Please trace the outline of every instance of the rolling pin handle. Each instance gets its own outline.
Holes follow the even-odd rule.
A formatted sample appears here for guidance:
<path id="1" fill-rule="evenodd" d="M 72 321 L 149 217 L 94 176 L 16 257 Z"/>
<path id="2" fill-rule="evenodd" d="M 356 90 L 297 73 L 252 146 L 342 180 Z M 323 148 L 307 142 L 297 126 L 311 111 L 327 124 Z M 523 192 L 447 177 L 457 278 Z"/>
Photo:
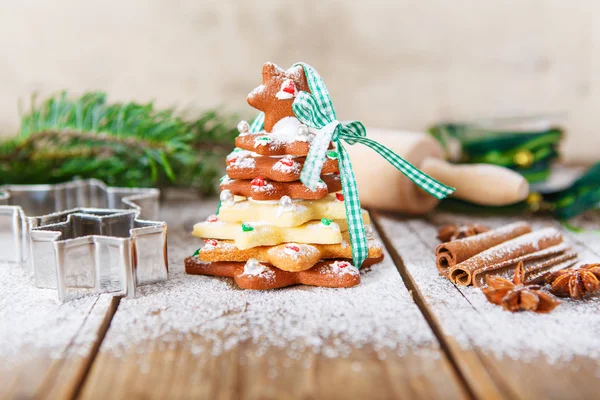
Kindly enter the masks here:
<path id="1" fill-rule="evenodd" d="M 424 172 L 443 183 L 455 187 L 456 191 L 453 195 L 454 197 L 484 206 L 500 206 L 512 204 L 525 200 L 529 193 L 529 185 L 523 176 L 507 168 L 486 164 L 451 164 L 441 159 L 429 157 L 423 160 L 420 167 Z"/>

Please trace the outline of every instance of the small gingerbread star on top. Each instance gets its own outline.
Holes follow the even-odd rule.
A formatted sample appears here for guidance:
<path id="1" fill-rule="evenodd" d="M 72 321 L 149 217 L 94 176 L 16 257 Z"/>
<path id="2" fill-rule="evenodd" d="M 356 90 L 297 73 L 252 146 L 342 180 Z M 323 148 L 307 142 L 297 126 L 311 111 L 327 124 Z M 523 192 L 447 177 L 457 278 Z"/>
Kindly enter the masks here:
<path id="1" fill-rule="evenodd" d="M 264 112 L 265 116 L 264 125 L 265 132 L 270 132 L 275 124 L 284 117 L 295 117 L 292 108 L 293 101 L 299 91 L 311 92 L 310 91 L 302 66 L 295 66 L 285 71 L 273 63 L 268 62 L 263 65 L 262 74 L 262 84 L 253 90 L 247 97 L 248 104 L 257 109 Z"/>

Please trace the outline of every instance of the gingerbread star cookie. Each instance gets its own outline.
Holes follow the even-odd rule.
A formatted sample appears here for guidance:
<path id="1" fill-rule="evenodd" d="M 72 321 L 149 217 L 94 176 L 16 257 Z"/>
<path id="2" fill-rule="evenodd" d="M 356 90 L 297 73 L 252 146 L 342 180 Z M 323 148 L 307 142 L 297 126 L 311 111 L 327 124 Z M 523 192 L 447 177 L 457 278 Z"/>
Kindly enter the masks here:
<path id="1" fill-rule="evenodd" d="M 317 200 L 323 198 L 333 192 L 339 192 L 342 188 L 340 177 L 338 174 L 321 175 L 321 182 L 318 183 L 316 188 L 313 192 L 300 181 L 286 182 L 269 181 L 260 176 L 250 180 L 235 180 L 226 176 L 221 179 L 220 190 L 228 190 L 236 196 L 250 197 L 255 200 L 279 200 L 284 196 L 288 196 L 292 199 Z"/>
<path id="2" fill-rule="evenodd" d="M 265 132 L 271 132 L 275 124 L 284 117 L 295 117 L 292 109 L 292 105 L 296 95 L 300 91 L 310 92 L 302 66 L 292 67 L 286 71 L 272 63 L 268 62 L 263 65 L 262 74 L 262 84 L 253 90 L 247 97 L 248 104 L 257 109 L 264 112 L 265 116 L 264 125 Z"/>
<path id="3" fill-rule="evenodd" d="M 291 182 L 299 180 L 306 157 L 294 157 L 290 156 L 278 157 L 253 156 L 251 152 L 244 150 L 239 150 L 233 152 L 227 156 L 227 175 L 232 179 L 253 179 L 258 176 L 278 182 Z M 326 159 L 321 172 L 323 174 L 339 173 L 338 164 L 336 158 L 331 157 Z"/>
<path id="4" fill-rule="evenodd" d="M 205 245 L 198 252 L 199 259 L 206 262 L 217 262 L 224 261 L 241 262 L 253 258 L 270 264 L 282 270 L 294 272 L 310 269 L 320 260 L 341 258 L 348 259 L 352 258 L 351 246 L 348 242 L 348 235 L 344 234 L 345 240 L 340 244 L 318 244 L 288 243 L 272 246 L 255 247 L 242 250 L 236 247 L 233 241 L 209 239 L 205 240 Z M 371 237 L 367 240 L 368 248 L 368 259 L 378 258 L 383 255 L 381 244 Z"/>
<path id="5" fill-rule="evenodd" d="M 187 274 L 202 275 L 207 275 L 233 278 L 240 288 L 252 290 L 270 290 L 300 284 L 323 287 L 336 288 L 345 288 L 355 286 L 360 283 L 360 271 L 347 260 L 342 259 L 321 261 L 312 268 L 308 270 L 297 272 L 284 271 L 270 265 L 262 263 L 255 259 L 251 259 L 246 262 L 203 262 L 197 256 L 185 258 L 185 269 Z M 370 266 L 381 261 L 382 257 L 374 259 L 367 259 L 362 267 Z"/>
<path id="6" fill-rule="evenodd" d="M 294 201 L 288 196 L 282 197 L 278 203 L 268 203 L 251 201 L 247 199 L 235 201 L 236 197 L 229 191 L 220 193 L 222 202 L 219 213 L 219 219 L 226 222 L 260 222 L 281 227 L 292 227 L 301 225 L 311 220 L 318 220 L 325 218 L 335 220 L 346 219 L 344 199 L 343 193 L 330 194 L 319 200 L 308 200 Z M 367 213 L 363 209 L 363 221 L 367 222 Z"/>

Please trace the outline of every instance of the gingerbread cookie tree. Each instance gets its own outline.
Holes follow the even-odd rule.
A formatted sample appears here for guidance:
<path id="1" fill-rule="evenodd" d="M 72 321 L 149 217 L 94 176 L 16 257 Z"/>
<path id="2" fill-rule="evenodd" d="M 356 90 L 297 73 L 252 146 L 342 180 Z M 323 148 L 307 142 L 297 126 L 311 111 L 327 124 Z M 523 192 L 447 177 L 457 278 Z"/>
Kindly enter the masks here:
<path id="1" fill-rule="evenodd" d="M 383 146 L 365 137 L 365 127 L 358 121 L 338 122 L 326 87 L 314 69 L 302 62 L 285 71 L 270 62 L 263 65 L 262 83 L 248 95 L 248 103 L 262 112 L 251 125 L 243 121 L 238 124 L 239 135 L 236 140 L 236 149 L 226 157 L 227 175 L 221 179 L 221 203 L 218 213 L 195 225 L 193 235 L 205 239 L 205 245 L 185 261 L 186 271 L 191 274 L 232 277 L 241 288 L 263 290 L 299 284 L 329 287 L 350 287 L 360 283 L 359 267 L 378 263 L 382 258 L 382 246 L 372 237 L 368 214 L 361 209 L 354 176 L 348 156 L 340 142 L 360 143 L 371 147 L 426 191 L 441 199 L 452 190 L 429 177 Z"/>
<path id="2" fill-rule="evenodd" d="M 195 256 L 186 259 L 186 271 L 190 273 L 233 277 L 240 287 L 248 289 L 267 289 L 299 284 L 333 287 L 349 287 L 360 283 L 359 270 L 351 264 L 352 254 L 348 241 L 347 224 L 336 152 L 331 150 L 321 170 L 321 180 L 313 192 L 300 182 L 300 174 L 316 131 L 300 123 L 293 113 L 292 104 L 299 91 L 310 92 L 302 67 L 298 66 L 285 71 L 270 62 L 263 66 L 262 83 L 248 95 L 248 103 L 264 113 L 264 130 L 254 133 L 249 132 L 249 125 L 243 121 L 238 126 L 240 134 L 236 141 L 237 148 L 226 158 L 227 174 L 221 181 L 221 204 L 219 214 L 195 225 L 193 234 L 206 240 L 204 245 Z M 372 265 L 382 258 L 381 246 L 369 235 L 369 256 L 363 265 Z M 368 213 L 362 217 L 368 223 Z"/>

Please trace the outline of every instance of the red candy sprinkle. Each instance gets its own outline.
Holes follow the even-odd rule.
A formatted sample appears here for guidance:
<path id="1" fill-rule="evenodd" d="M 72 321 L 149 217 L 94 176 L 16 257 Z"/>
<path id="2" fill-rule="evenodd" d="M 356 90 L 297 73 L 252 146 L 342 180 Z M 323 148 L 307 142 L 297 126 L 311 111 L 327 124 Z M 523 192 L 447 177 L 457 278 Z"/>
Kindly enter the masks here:
<path id="1" fill-rule="evenodd" d="M 218 220 L 218 219 L 216 215 L 212 215 L 207 218 L 207 222 L 211 222 L 211 223 L 219 221 Z"/>
<path id="2" fill-rule="evenodd" d="M 265 185 L 265 182 L 263 178 L 259 176 L 259 177 L 254 178 L 251 182 L 252 187 L 253 186 L 257 186 L 262 187 Z"/>
<path id="3" fill-rule="evenodd" d="M 335 194 L 338 201 L 344 201 L 344 197 L 342 193 L 337 193 Z"/>
<path id="4" fill-rule="evenodd" d="M 229 160 L 229 164 L 234 164 L 238 159 L 238 157 L 234 157 Z"/>
<path id="5" fill-rule="evenodd" d="M 343 268 L 349 267 L 350 265 L 350 263 L 346 262 L 339 262 L 338 265 L 338 267 Z"/>
<path id="6" fill-rule="evenodd" d="M 294 161 L 290 158 L 289 157 L 285 157 L 280 160 L 280 163 L 287 166 L 291 166 L 290 167 L 294 165 Z"/>
<path id="7" fill-rule="evenodd" d="M 289 245 L 289 244 L 284 247 L 287 249 L 288 249 L 292 250 L 299 253 L 300 249 L 297 245 Z"/>
<path id="8" fill-rule="evenodd" d="M 282 87 L 282 91 L 293 95 L 295 94 L 296 90 L 294 82 L 291 80 L 287 80 L 284 84 L 286 85 Z"/>
<path id="9" fill-rule="evenodd" d="M 218 241 L 214 239 L 208 239 L 204 240 L 205 244 L 210 245 L 208 246 L 213 246 L 213 247 L 218 245 Z"/>

